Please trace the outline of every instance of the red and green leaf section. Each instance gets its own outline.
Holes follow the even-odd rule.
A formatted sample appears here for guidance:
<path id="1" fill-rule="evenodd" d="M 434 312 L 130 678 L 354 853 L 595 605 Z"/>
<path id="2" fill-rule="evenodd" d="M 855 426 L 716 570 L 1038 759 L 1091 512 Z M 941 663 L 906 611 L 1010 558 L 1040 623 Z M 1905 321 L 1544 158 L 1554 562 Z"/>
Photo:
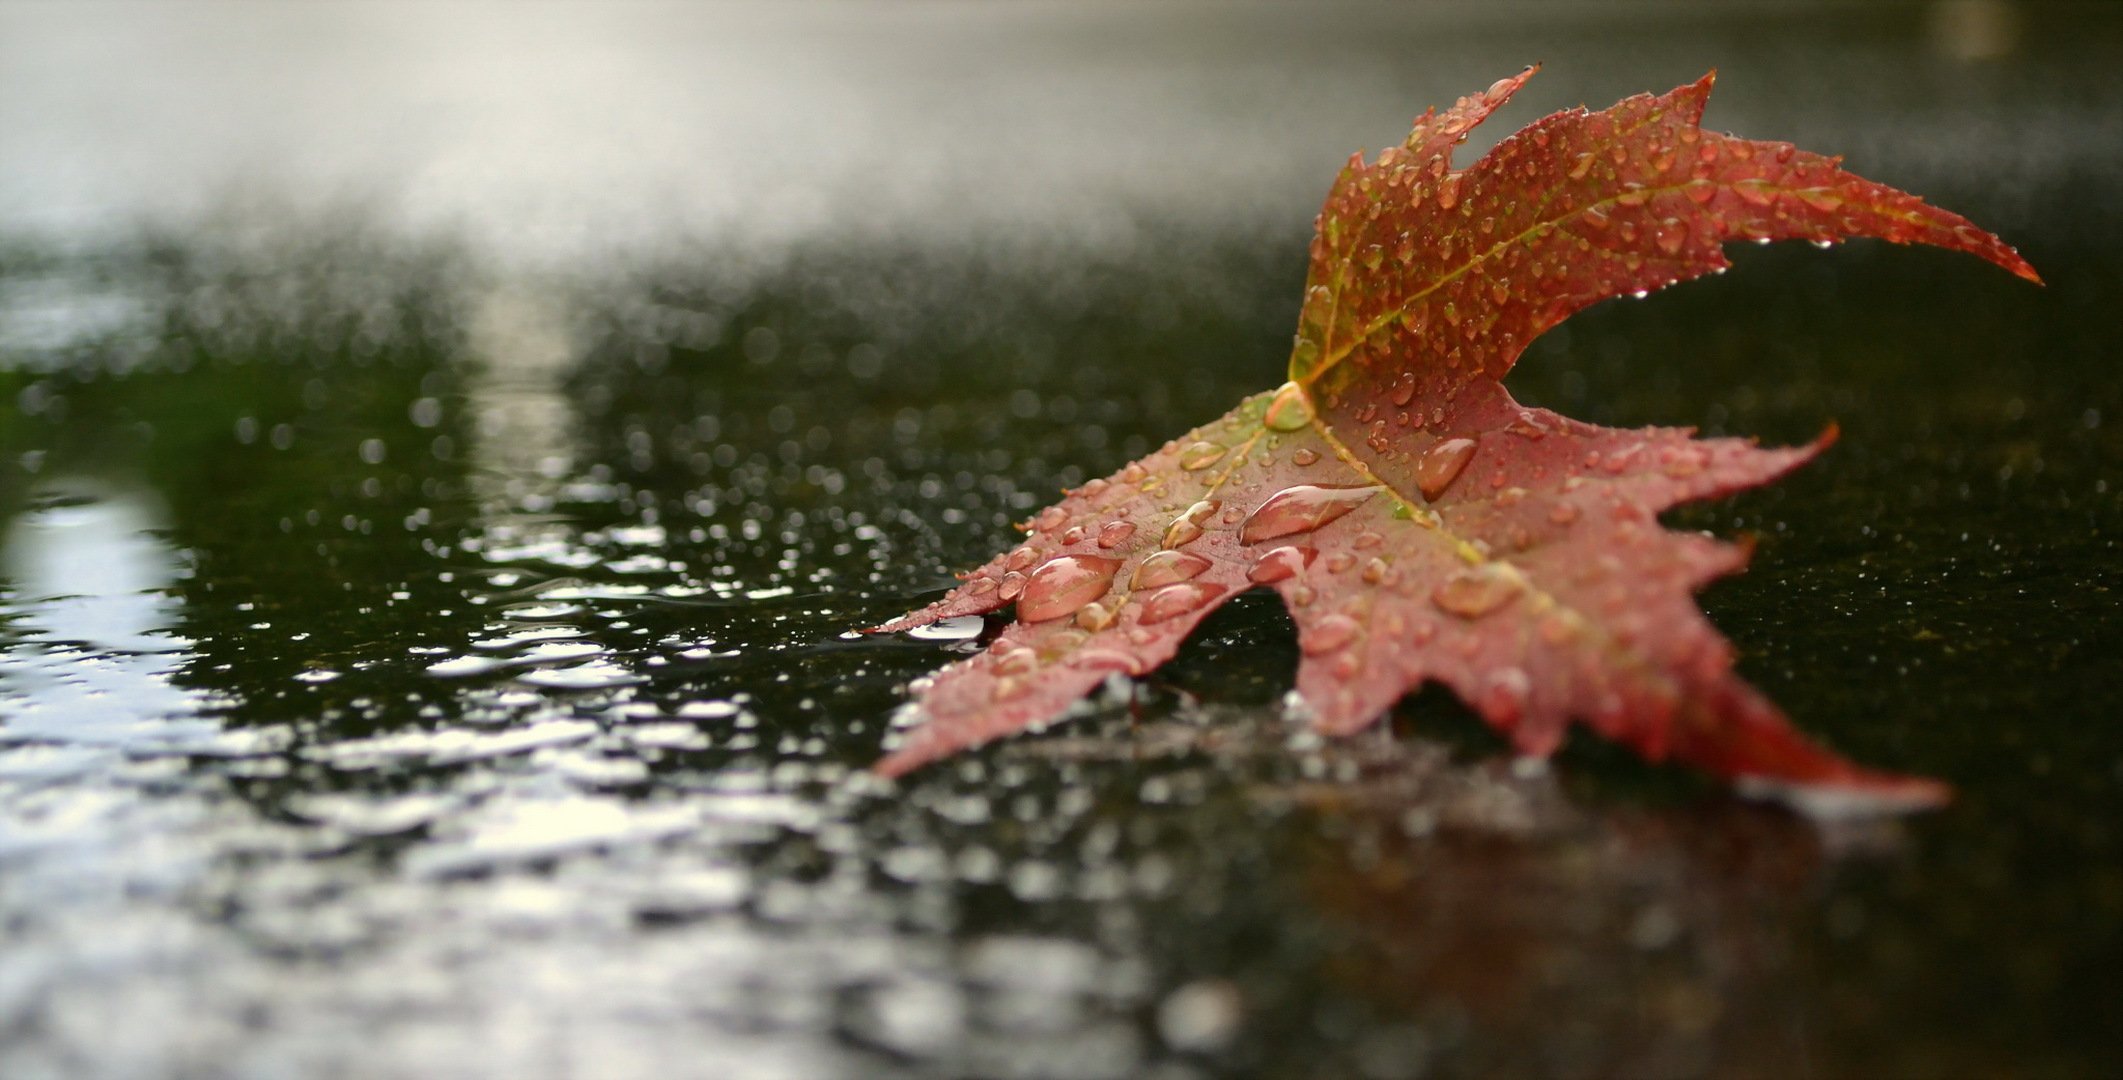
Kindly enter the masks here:
<path id="1" fill-rule="evenodd" d="M 940 601 L 875 629 L 890 632 L 1015 605 L 1015 620 L 984 650 L 918 683 L 920 720 L 877 767 L 890 776 L 1054 718 L 1112 674 L 1140 675 L 1164 663 L 1213 608 L 1256 586 L 1278 591 L 1299 629 L 1298 695 L 1319 732 L 1346 736 L 1378 721 L 1399 697 L 1430 680 L 1445 684 L 1526 756 L 1553 753 L 1573 719 L 1655 761 L 1675 759 L 1815 812 L 1921 809 L 1947 800 L 1944 783 L 1860 768 L 1802 736 L 1768 699 L 1733 674 L 1734 651 L 1693 604 L 1692 591 L 1745 565 L 1749 548 L 1661 527 L 1661 510 L 1758 486 L 1804 464 L 1834 440 L 1833 429 L 1810 445 L 1766 450 L 1745 439 L 1697 439 L 1690 428 L 1609 429 L 1516 403 L 1500 382 L 1534 338 L 1588 305 L 1725 270 L 1724 242 L 1871 237 L 1968 251 L 2033 282 L 2039 277 L 2012 248 L 1960 217 L 1840 169 L 1840 159 L 1702 129 L 1712 78 L 1596 111 L 1564 110 L 1527 125 L 1464 170 L 1452 167 L 1454 147 L 1530 78 L 1531 69 L 1419 119 L 1406 143 L 1342 169 L 1319 216 L 1288 381 L 1108 477 L 1087 483 L 1029 520 L 1024 542 L 971 572 Z"/>

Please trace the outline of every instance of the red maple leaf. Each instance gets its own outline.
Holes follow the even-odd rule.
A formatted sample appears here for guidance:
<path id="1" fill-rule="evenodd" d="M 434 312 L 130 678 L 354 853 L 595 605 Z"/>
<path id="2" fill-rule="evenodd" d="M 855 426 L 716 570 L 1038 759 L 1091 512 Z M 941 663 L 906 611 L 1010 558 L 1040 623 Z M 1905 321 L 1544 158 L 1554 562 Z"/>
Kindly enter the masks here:
<path id="1" fill-rule="evenodd" d="M 1054 717 L 1111 673 L 1141 674 L 1166 661 L 1209 610 L 1254 585 L 1278 590 L 1300 629 L 1297 689 L 1323 733 L 1359 731 L 1426 679 L 1445 683 L 1526 755 L 1552 753 L 1573 717 L 1653 760 L 1676 759 L 1815 810 L 1923 807 L 1945 801 L 1943 783 L 1864 770 L 1803 738 L 1766 698 L 1732 674 L 1733 650 L 1694 607 L 1692 591 L 1745 565 L 1749 548 L 1660 527 L 1659 511 L 1765 483 L 1806 462 L 1833 440 L 1833 429 L 1809 446 L 1765 450 L 1744 439 L 1695 439 L 1690 428 L 1604 429 L 1516 403 L 1499 383 L 1532 339 L 1589 304 L 1725 270 L 1724 241 L 1869 237 L 1969 251 L 2034 282 L 2034 270 L 1996 237 L 1915 197 L 1841 171 L 1838 159 L 1700 129 L 1712 78 L 1594 112 L 1567 109 L 1530 124 L 1463 171 L 1450 167 L 1454 147 L 1531 76 L 1531 69 L 1418 121 L 1406 144 L 1345 166 L 1320 213 L 1289 381 L 1034 516 L 1024 543 L 974 571 L 940 601 L 876 629 L 886 632 L 1016 604 L 1016 619 L 984 652 L 949 666 L 920 687 L 922 721 L 878 767 L 890 775 Z"/>

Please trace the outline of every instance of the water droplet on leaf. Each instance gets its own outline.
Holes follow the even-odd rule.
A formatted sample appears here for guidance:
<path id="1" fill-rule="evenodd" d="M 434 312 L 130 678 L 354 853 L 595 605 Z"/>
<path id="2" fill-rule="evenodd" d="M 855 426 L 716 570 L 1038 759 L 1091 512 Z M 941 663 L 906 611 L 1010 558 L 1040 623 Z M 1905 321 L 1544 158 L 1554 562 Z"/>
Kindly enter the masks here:
<path id="1" fill-rule="evenodd" d="M 1455 438 L 1439 442 L 1425 451 L 1417 461 L 1415 469 L 1418 486 L 1426 500 L 1434 501 L 1442 495 L 1465 469 L 1477 448 L 1475 440 L 1464 438 Z"/>
<path id="2" fill-rule="evenodd" d="M 1189 581 L 1167 586 L 1150 593 L 1144 601 L 1138 623 L 1146 625 L 1160 623 L 1201 609 L 1226 591 L 1223 587 L 1206 583 Z"/>
<path id="3" fill-rule="evenodd" d="M 1039 622 L 1070 615 L 1110 591 L 1112 579 L 1121 565 L 1121 560 L 1088 555 L 1064 555 L 1048 561 L 1035 571 L 1024 586 L 1016 609 L 1021 622 Z"/>
<path id="4" fill-rule="evenodd" d="M 1193 579 L 1206 571 L 1213 565 L 1209 559 L 1193 553 L 1166 549 L 1151 555 L 1138 566 L 1131 580 L 1130 587 L 1137 590 L 1146 590 Z"/>
<path id="5" fill-rule="evenodd" d="M 1491 562 L 1460 570 L 1438 586 L 1432 595 L 1433 602 L 1444 611 L 1465 618 L 1478 618 L 1504 606 L 1518 595 L 1519 587 L 1514 574 L 1502 564 Z"/>
<path id="6" fill-rule="evenodd" d="M 1370 486 L 1331 486 L 1299 485 L 1277 492 L 1253 511 L 1241 526 L 1241 542 L 1249 545 L 1270 539 L 1314 530 L 1348 513 L 1376 494 L 1378 488 Z"/>

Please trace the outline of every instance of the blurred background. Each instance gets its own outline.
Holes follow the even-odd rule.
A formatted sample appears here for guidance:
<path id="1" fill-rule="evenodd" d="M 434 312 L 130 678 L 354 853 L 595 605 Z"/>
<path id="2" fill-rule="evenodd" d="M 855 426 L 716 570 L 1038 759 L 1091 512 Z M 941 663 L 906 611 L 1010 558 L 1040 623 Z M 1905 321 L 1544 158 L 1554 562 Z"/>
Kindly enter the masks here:
<path id="1" fill-rule="evenodd" d="M 0 1 L 0 1074 L 11 1077 L 276 1076 L 742 1077 L 2113 1076 L 2123 1071 L 2123 640 L 2116 614 L 2123 417 L 2123 19 L 2111 5 L 2013 2 L 506 4 L 49 3 Z M 1843 441 L 1799 477 L 1671 521 L 1760 541 L 1752 570 L 1703 596 L 1752 678 L 1809 730 L 1864 763 L 1944 777 L 1962 793 L 1949 810 L 1905 821 L 1816 825 L 1579 737 L 1546 770 L 1522 766 L 1447 695 L 1412 696 L 1377 737 L 1320 745 L 1282 715 L 1297 650 L 1272 598 L 1242 597 L 1163 672 L 1107 687 L 1062 724 L 885 786 L 863 774 L 916 678 L 975 646 L 977 622 L 878 640 L 848 633 L 931 599 L 1062 487 L 1105 474 L 1282 377 L 1315 209 L 1346 155 L 1399 141 L 1412 117 L 1536 61 L 1545 69 L 1460 160 L 1543 113 L 1720 74 L 1706 126 L 1797 143 L 1968 216 L 2021 248 L 2049 282 L 2038 290 L 1965 257 L 1872 244 L 1745 250 L 1733 274 L 1590 310 L 1535 344 L 1511 382 L 1519 398 L 1604 424 L 1680 424 L 1792 443 L 1839 423 Z"/>

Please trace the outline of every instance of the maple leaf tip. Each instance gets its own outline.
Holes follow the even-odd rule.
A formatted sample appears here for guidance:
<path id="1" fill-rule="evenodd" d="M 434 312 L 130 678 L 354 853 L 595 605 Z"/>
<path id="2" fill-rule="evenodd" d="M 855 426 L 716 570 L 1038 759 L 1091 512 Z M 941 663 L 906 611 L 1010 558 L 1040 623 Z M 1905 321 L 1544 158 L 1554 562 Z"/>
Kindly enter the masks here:
<path id="1" fill-rule="evenodd" d="M 1761 775 L 1745 775 L 1735 778 L 1735 789 L 1742 797 L 1778 803 L 1817 823 L 1828 823 L 1872 819 L 1940 809 L 1952 802 L 1953 788 L 1942 781 L 1884 773 L 1860 772 L 1848 778 L 1819 782 L 1806 782 Z"/>

